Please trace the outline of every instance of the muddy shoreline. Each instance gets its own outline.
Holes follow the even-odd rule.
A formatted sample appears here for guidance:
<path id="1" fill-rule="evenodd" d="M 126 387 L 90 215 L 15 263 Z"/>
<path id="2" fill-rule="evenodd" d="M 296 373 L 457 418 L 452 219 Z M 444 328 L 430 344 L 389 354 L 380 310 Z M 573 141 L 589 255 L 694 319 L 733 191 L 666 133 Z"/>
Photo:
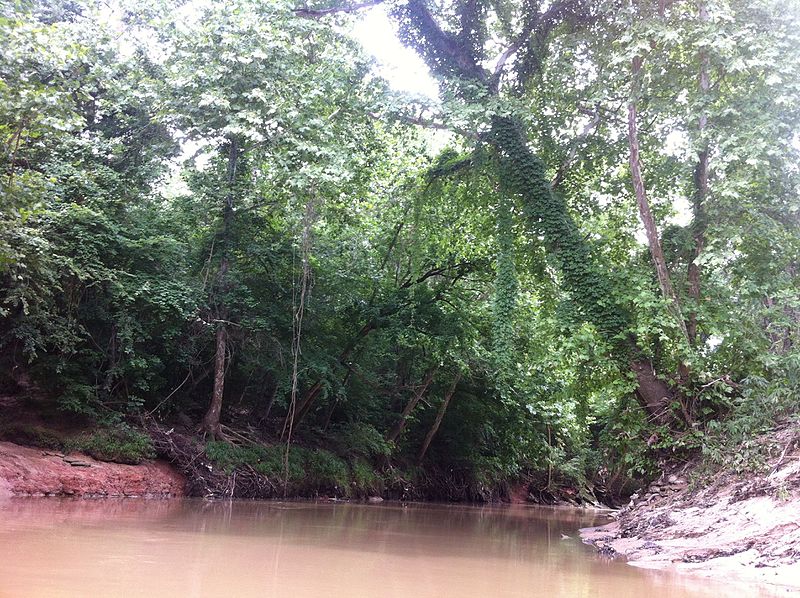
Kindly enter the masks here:
<path id="1" fill-rule="evenodd" d="M 800 593 L 800 462 L 795 451 L 791 458 L 770 463 L 762 474 L 736 475 L 722 472 L 702 486 L 688 481 L 693 469 L 687 466 L 678 474 L 665 475 L 640 495 L 635 495 L 629 505 L 615 514 L 617 520 L 604 526 L 581 529 L 581 539 L 609 558 L 625 558 L 633 566 L 677 571 L 703 577 L 770 584 L 790 594 Z"/>

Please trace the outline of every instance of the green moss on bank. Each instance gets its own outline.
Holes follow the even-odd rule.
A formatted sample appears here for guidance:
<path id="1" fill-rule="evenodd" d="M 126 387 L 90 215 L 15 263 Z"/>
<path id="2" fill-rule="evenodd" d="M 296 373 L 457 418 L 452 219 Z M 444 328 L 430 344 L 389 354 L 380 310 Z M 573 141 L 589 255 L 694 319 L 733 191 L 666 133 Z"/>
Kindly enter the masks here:
<path id="1" fill-rule="evenodd" d="M 138 431 L 128 427 L 123 427 L 115 429 L 101 429 L 90 434 L 80 436 L 72 440 L 73 449 L 86 453 L 99 460 L 128 464 L 137 464 L 147 459 L 155 458 L 156 454 L 149 437 Z"/>

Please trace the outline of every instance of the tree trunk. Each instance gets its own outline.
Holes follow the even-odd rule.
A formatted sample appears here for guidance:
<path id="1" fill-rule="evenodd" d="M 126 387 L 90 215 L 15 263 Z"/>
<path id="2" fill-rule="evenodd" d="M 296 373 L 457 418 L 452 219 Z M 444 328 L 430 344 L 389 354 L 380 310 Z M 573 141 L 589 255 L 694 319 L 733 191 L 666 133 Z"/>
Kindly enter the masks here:
<path id="1" fill-rule="evenodd" d="M 407 418 L 422 398 L 431 382 L 438 368 L 434 367 L 429 370 L 420 386 L 408 401 L 395 424 L 385 436 L 386 442 L 395 442 L 404 429 L 407 422 Z"/>
<path id="2" fill-rule="evenodd" d="M 417 465 L 421 464 L 428 449 L 440 426 L 448 406 L 455 392 L 457 385 L 462 377 L 460 371 L 456 376 L 451 386 L 445 395 L 436 415 L 435 419 L 424 440 L 417 454 Z"/>
<path id="3" fill-rule="evenodd" d="M 227 339 L 227 321 L 229 317 L 229 311 L 226 305 L 226 295 L 229 289 L 228 281 L 230 240 L 233 215 L 234 188 L 239 150 L 238 141 L 233 137 L 229 142 L 227 172 L 227 192 L 223 207 L 223 223 L 221 235 L 221 254 L 220 265 L 214 280 L 216 295 L 216 348 L 214 374 L 214 386 L 210 405 L 203 419 L 202 430 L 213 438 L 221 437 L 220 422 L 220 417 L 224 392 L 226 365 Z"/>
<path id="4" fill-rule="evenodd" d="M 698 121 L 698 135 L 701 146 L 694 174 L 693 215 L 692 228 L 693 244 L 691 260 L 687 268 L 688 294 L 692 302 L 686 324 L 688 338 L 691 346 L 697 346 L 697 307 L 701 300 L 700 281 L 701 273 L 698 261 L 705 244 L 706 219 L 705 204 L 708 195 L 709 143 L 704 137 L 707 124 L 707 115 L 705 111 L 705 100 L 710 88 L 709 67 L 709 57 L 706 49 L 701 49 L 699 53 L 699 70 L 698 87 L 704 105 Z M 699 18 L 701 22 L 706 23 L 709 17 L 705 3 L 699 3 Z"/>
<path id="5" fill-rule="evenodd" d="M 633 94 L 628 104 L 628 137 L 630 152 L 630 165 L 632 181 L 640 217 L 646 233 L 650 253 L 657 276 L 662 295 L 674 317 L 687 344 L 689 339 L 679 300 L 674 290 L 664 256 L 657 227 L 650 208 L 642 174 L 637 122 L 636 96 L 638 95 L 638 82 L 641 72 L 642 58 L 637 56 L 632 61 Z"/>
<path id="6" fill-rule="evenodd" d="M 671 420 L 671 403 L 676 398 L 673 390 L 665 381 L 658 377 L 650 360 L 642 357 L 631 360 L 629 367 L 636 377 L 637 383 L 636 396 L 640 404 L 649 415 L 650 420 L 658 424 L 668 424 Z"/>
<path id="7" fill-rule="evenodd" d="M 226 363 L 227 339 L 227 328 L 225 322 L 221 321 L 217 323 L 216 338 L 216 349 L 214 373 L 214 383 L 211 401 L 203 420 L 203 430 L 214 439 L 221 437 L 220 422 L 220 417 L 223 399 Z"/>

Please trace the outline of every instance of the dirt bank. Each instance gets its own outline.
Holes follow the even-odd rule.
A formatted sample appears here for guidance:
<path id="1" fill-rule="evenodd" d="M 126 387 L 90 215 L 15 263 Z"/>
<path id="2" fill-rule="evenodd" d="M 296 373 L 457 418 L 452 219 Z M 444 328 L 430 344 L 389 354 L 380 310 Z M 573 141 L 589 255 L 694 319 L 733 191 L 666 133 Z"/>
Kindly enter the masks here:
<path id="1" fill-rule="evenodd" d="M 34 448 L 29 448 L 7 442 L 0 442 L 0 496 L 70 496 L 91 498 L 96 497 L 176 497 L 185 495 L 186 479 L 167 463 L 160 461 L 150 461 L 135 465 L 128 465 L 98 461 L 81 453 L 66 454 Z"/>
<path id="2" fill-rule="evenodd" d="M 800 591 L 800 449 L 800 429 L 795 425 L 781 430 L 775 438 L 777 446 L 782 447 L 760 475 L 737 476 L 721 473 L 702 486 L 697 480 L 690 484 L 689 479 L 698 475 L 698 470 L 687 467 L 665 475 L 640 496 L 635 495 L 630 505 L 618 513 L 618 520 L 603 527 L 583 529 L 581 534 L 584 541 L 594 545 L 605 555 L 626 557 L 632 565 L 651 568 L 671 568 L 704 576 L 733 578 L 769 583 L 785 587 L 788 592 Z"/>

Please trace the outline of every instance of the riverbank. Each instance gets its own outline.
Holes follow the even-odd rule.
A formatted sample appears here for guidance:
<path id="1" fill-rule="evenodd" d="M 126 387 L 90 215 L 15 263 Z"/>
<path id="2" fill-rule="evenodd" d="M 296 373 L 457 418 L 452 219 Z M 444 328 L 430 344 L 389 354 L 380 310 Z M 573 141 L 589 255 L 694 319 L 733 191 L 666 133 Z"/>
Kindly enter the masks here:
<path id="1" fill-rule="evenodd" d="M 186 479 L 168 463 L 158 460 L 148 460 L 135 465 L 99 461 L 86 454 L 75 452 L 65 453 L 38 448 L 25 447 L 9 442 L 0 442 L 0 498 L 12 496 L 65 496 L 85 498 L 120 497 L 166 498 L 185 496 Z"/>
<path id="2" fill-rule="evenodd" d="M 800 590 L 800 461 L 795 432 L 787 430 L 783 437 L 792 439 L 764 476 L 738 477 L 722 473 L 704 487 L 690 481 L 696 472 L 688 468 L 666 474 L 640 495 L 635 495 L 630 505 L 617 514 L 617 520 L 607 525 L 581 529 L 581 538 L 608 557 L 624 557 L 632 566 L 670 570 L 713 578 L 728 578 L 775 585 L 790 592 Z M 87 498 L 110 497 L 178 497 L 196 494 L 197 477 L 189 478 L 164 460 L 148 460 L 136 465 L 105 462 L 77 452 L 67 453 L 0 442 L 0 498 L 11 496 L 58 496 Z M 197 465 L 207 470 L 209 476 L 233 479 L 200 460 Z M 230 487 L 231 494 L 239 494 L 236 488 Z"/>
<path id="3" fill-rule="evenodd" d="M 667 472 L 644 492 L 634 496 L 629 505 L 618 513 L 617 520 L 605 526 L 580 530 L 582 539 L 609 557 L 624 557 L 632 565 L 649 568 L 670 569 L 707 577 L 730 578 L 774 584 L 793 592 L 800 591 L 800 428 L 794 423 L 774 432 L 771 439 L 778 449 L 760 474 L 737 475 L 725 471 L 717 472 L 709 480 L 699 464 Z"/>

